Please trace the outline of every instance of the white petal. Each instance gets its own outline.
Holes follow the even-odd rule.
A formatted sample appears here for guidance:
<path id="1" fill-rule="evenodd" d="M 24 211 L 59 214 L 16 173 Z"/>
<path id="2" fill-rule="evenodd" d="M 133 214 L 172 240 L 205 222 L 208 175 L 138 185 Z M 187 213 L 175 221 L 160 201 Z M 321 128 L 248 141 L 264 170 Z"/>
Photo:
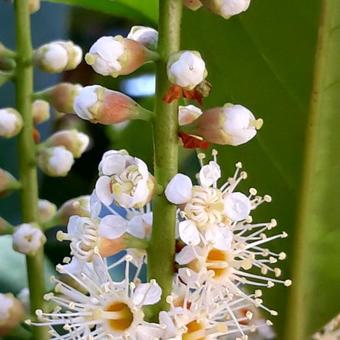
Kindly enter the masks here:
<path id="1" fill-rule="evenodd" d="M 216 227 L 208 230 L 205 235 L 206 240 L 210 242 L 214 245 L 215 248 L 222 250 L 231 250 L 231 245 L 233 238 L 233 233 L 228 229 L 226 228 Z"/>
<path id="2" fill-rule="evenodd" d="M 159 324 L 166 327 L 165 332 L 166 338 L 171 338 L 176 336 L 177 334 L 177 328 L 174 323 L 172 319 L 168 313 L 164 311 L 161 311 L 159 314 Z"/>
<path id="3" fill-rule="evenodd" d="M 110 176 L 115 174 L 119 174 L 125 170 L 126 164 L 127 161 L 126 156 L 116 153 L 118 154 L 112 154 L 104 158 L 100 164 L 101 170 L 103 175 L 105 175 Z"/>
<path id="4" fill-rule="evenodd" d="M 200 242 L 200 235 L 198 230 L 195 224 L 191 221 L 186 220 L 179 223 L 179 234 L 182 241 L 187 244 L 192 245 L 198 245 Z"/>
<path id="5" fill-rule="evenodd" d="M 147 305 L 151 305 L 156 303 L 160 300 L 162 293 L 162 291 L 159 285 L 155 282 L 153 283 L 147 283 L 139 284 L 135 290 L 132 297 L 133 302 L 136 306 Z"/>
<path id="6" fill-rule="evenodd" d="M 165 195 L 168 200 L 172 203 L 177 204 L 182 204 L 187 202 L 191 199 L 192 193 L 192 184 L 191 180 L 188 176 L 181 174 L 176 174 L 171 180 L 167 186 L 165 190 Z"/>
<path id="7" fill-rule="evenodd" d="M 217 182 L 218 180 L 221 176 L 221 170 L 219 165 L 214 161 L 210 161 L 209 164 L 203 166 L 200 171 L 199 176 L 200 184 L 205 187 L 209 187 Z"/>
<path id="8" fill-rule="evenodd" d="M 187 264 L 196 259 L 196 255 L 194 251 L 194 248 L 190 246 L 185 246 L 176 256 L 176 262 L 181 265 Z"/>
<path id="9" fill-rule="evenodd" d="M 107 215 L 101 219 L 99 226 L 99 236 L 110 239 L 115 239 L 119 237 L 124 234 L 127 230 L 127 219 L 126 221 L 123 217 L 116 215 Z"/>
<path id="10" fill-rule="evenodd" d="M 251 203 L 248 197 L 245 195 L 239 192 L 235 192 L 228 194 L 224 199 L 224 211 L 225 213 L 231 220 L 236 221 L 240 221 L 245 219 L 248 217 L 251 210 Z"/>
<path id="11" fill-rule="evenodd" d="M 104 204 L 108 206 L 112 204 L 114 197 L 110 189 L 111 181 L 110 177 L 106 176 L 100 176 L 96 183 L 95 190 L 97 196 L 100 201 Z"/>
<path id="12" fill-rule="evenodd" d="M 82 218 L 79 216 L 71 216 L 68 222 L 67 228 L 67 232 L 70 236 L 74 237 L 78 237 L 82 232 L 81 228 Z"/>
<path id="13" fill-rule="evenodd" d="M 128 222 L 127 231 L 131 235 L 141 239 L 145 238 L 145 226 L 144 222 L 143 215 L 139 215 L 135 216 Z"/>
<path id="14" fill-rule="evenodd" d="M 101 203 L 98 198 L 94 190 L 92 194 L 90 197 L 90 207 L 91 217 L 95 218 L 98 217 L 101 211 Z"/>

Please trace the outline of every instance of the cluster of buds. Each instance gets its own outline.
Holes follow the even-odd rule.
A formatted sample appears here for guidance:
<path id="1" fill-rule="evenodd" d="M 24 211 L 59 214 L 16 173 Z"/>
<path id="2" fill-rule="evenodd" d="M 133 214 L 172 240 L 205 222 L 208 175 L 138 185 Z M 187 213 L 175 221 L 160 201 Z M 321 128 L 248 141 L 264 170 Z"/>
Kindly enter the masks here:
<path id="1" fill-rule="evenodd" d="M 85 134 L 76 130 L 62 130 L 53 134 L 43 143 L 39 145 L 38 152 L 38 164 L 41 170 L 48 175 L 54 177 L 62 177 L 67 175 L 74 163 L 74 158 L 79 158 L 89 145 L 89 137 Z"/>

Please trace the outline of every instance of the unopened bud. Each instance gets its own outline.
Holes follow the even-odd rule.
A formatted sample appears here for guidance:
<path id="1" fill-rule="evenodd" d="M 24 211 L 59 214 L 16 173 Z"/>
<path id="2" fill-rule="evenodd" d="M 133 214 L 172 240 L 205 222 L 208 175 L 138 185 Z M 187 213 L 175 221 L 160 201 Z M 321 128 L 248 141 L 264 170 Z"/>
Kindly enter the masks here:
<path id="1" fill-rule="evenodd" d="M 89 137 L 85 134 L 74 129 L 72 130 L 62 130 L 57 132 L 53 134 L 48 138 L 44 144 L 46 147 L 63 146 L 72 153 L 74 158 L 79 158 L 82 154 L 87 148 L 89 144 Z"/>
<path id="2" fill-rule="evenodd" d="M 197 107 L 193 105 L 188 105 L 186 106 L 179 106 L 179 110 L 178 115 L 179 125 L 182 126 L 187 125 L 191 123 L 195 120 L 202 114 L 202 110 Z"/>
<path id="3" fill-rule="evenodd" d="M 118 123 L 133 119 L 144 119 L 146 120 L 150 118 L 150 112 L 146 110 L 129 97 L 119 92 L 107 89 L 98 85 L 94 85 L 92 86 L 88 86 L 83 88 L 75 99 L 74 110 L 78 116 L 89 121 L 106 125 Z"/>
<path id="4" fill-rule="evenodd" d="M 202 4 L 200 0 L 184 0 L 184 5 L 188 8 L 194 11 L 195 11 L 202 7 Z"/>
<path id="5" fill-rule="evenodd" d="M 20 182 L 13 177 L 10 173 L 0 168 L 0 197 L 4 196 L 13 190 L 18 190 L 21 186 Z"/>
<path id="6" fill-rule="evenodd" d="M 47 44 L 43 45 L 36 50 L 34 55 L 34 59 L 37 66 L 44 71 L 51 73 L 59 73 L 64 71 L 71 70 L 75 69 L 80 63 L 82 59 L 82 52 L 81 48 L 70 41 L 55 41 Z"/>
<path id="7" fill-rule="evenodd" d="M 201 0 L 204 6 L 210 10 L 214 13 L 223 17 L 226 19 L 230 18 L 230 17 L 241 13 L 247 10 L 250 5 L 250 0 Z"/>
<path id="8" fill-rule="evenodd" d="M 51 220 L 55 215 L 57 211 L 57 209 L 56 205 L 49 201 L 44 199 L 39 199 L 38 204 L 38 219 L 40 223 L 45 223 Z"/>
<path id="9" fill-rule="evenodd" d="M 36 97 L 43 99 L 49 102 L 58 112 L 67 113 L 74 113 L 73 107 L 74 105 L 74 101 L 76 97 L 79 93 L 82 88 L 82 86 L 78 84 L 73 84 L 64 82 L 66 83 L 60 83 L 43 91 L 36 93 Z"/>
<path id="10" fill-rule="evenodd" d="M 48 102 L 47 101 L 38 99 L 39 100 L 35 100 L 32 105 L 32 112 L 34 124 L 37 125 L 47 121 L 50 117 L 50 106 Z"/>
<path id="11" fill-rule="evenodd" d="M 11 108 L 3 108 L 5 109 L 0 109 L 0 137 L 10 138 L 16 136 L 21 130 L 23 126 L 23 121 L 21 116 L 15 109 Z"/>
<path id="12" fill-rule="evenodd" d="M 35 255 L 42 246 L 46 241 L 46 238 L 44 234 L 41 230 L 37 225 L 33 223 L 29 224 L 30 223 L 25 223 L 16 227 L 12 237 L 13 243 L 13 249 L 17 251 L 26 255 Z"/>
<path id="13" fill-rule="evenodd" d="M 195 51 L 180 51 L 176 53 L 171 55 L 168 62 L 167 67 L 167 71 L 168 77 L 170 82 L 183 88 L 188 90 L 192 90 L 206 78 L 207 72 L 204 61 L 201 56 L 199 52 Z"/>
<path id="14" fill-rule="evenodd" d="M 224 145 L 226 144 L 235 146 L 243 144 L 252 139 L 256 134 L 258 129 L 260 129 L 263 123 L 262 119 L 256 119 L 252 113 L 246 108 L 241 105 L 226 104 L 224 107 L 213 108 L 203 113 L 197 120 L 197 133 L 203 137 L 209 142 Z"/>
<path id="15" fill-rule="evenodd" d="M 69 222 L 68 221 L 71 216 L 77 215 L 81 217 L 89 217 L 91 216 L 90 211 L 90 196 L 79 196 L 81 197 L 74 198 L 67 201 L 61 206 L 57 212 L 57 217 L 58 221 L 61 225 L 65 225 Z"/>
<path id="16" fill-rule="evenodd" d="M 40 9 L 40 0 L 29 0 L 28 7 L 29 5 L 29 10 L 30 14 L 32 14 L 36 12 Z"/>
<path id="17" fill-rule="evenodd" d="M 13 296 L 13 294 L 9 293 L 6 294 L 0 293 L 0 336 L 5 336 L 9 334 L 14 328 L 20 324 L 24 317 L 25 312 L 24 311 L 24 307 L 20 301 Z"/>
<path id="18" fill-rule="evenodd" d="M 85 57 L 87 64 L 91 65 L 95 72 L 102 75 L 116 77 L 120 75 L 127 75 L 135 71 L 145 63 L 156 59 L 156 53 L 151 51 L 144 47 L 142 43 L 119 36 L 113 37 L 109 36 L 105 36 L 100 38 L 94 43 Z"/>
<path id="19" fill-rule="evenodd" d="M 129 39 L 136 41 L 140 43 L 144 46 L 154 51 L 157 47 L 158 39 L 158 32 L 154 29 L 149 27 L 141 26 L 133 26 L 130 31 L 127 37 Z"/>
<path id="20" fill-rule="evenodd" d="M 40 149 L 38 155 L 38 164 L 41 170 L 46 174 L 52 177 L 63 177 L 67 175 L 71 168 L 74 162 L 74 159 L 72 153 L 62 146 L 55 146 L 57 147 L 44 148 Z"/>

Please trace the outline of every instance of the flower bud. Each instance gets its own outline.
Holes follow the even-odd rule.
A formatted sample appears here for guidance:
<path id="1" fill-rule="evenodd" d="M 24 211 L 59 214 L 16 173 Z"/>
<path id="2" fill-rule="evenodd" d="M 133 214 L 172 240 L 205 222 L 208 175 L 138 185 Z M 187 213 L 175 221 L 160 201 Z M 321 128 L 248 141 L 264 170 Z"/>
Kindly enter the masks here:
<path id="1" fill-rule="evenodd" d="M 5 336 L 9 334 L 15 327 L 19 325 L 24 318 L 24 308 L 21 302 L 12 295 L 14 294 L 8 293 L 6 294 L 0 293 L 0 336 Z"/>
<path id="2" fill-rule="evenodd" d="M 62 146 L 55 146 L 57 147 L 44 148 L 40 149 L 38 155 L 38 164 L 41 170 L 46 174 L 52 177 L 63 177 L 67 175 L 71 168 L 74 162 L 74 159 L 72 153 Z"/>
<path id="3" fill-rule="evenodd" d="M 85 134 L 74 129 L 72 130 L 62 130 L 57 132 L 53 134 L 48 138 L 44 144 L 47 147 L 64 146 L 67 150 L 71 152 L 74 158 L 79 158 L 82 154 L 87 148 L 89 144 L 89 137 Z"/>
<path id="4" fill-rule="evenodd" d="M 133 26 L 130 31 L 127 37 L 127 38 L 135 41 L 140 43 L 147 48 L 154 50 L 157 48 L 158 38 L 158 32 L 154 29 L 149 27 L 141 26 Z"/>
<path id="5" fill-rule="evenodd" d="M 16 136 L 21 130 L 23 126 L 23 121 L 21 116 L 15 109 L 11 108 L 3 108 L 5 109 L 0 109 L 0 137 L 10 138 Z"/>
<path id="6" fill-rule="evenodd" d="M 51 73 L 59 73 L 64 71 L 71 70 L 75 69 L 80 63 L 82 59 L 82 52 L 81 48 L 70 41 L 55 41 L 47 44 L 43 45 L 36 50 L 34 56 L 35 62 L 38 67 L 44 71 Z"/>
<path id="7" fill-rule="evenodd" d="M 113 37 L 109 36 L 105 36 L 100 38 L 94 43 L 85 57 L 87 64 L 91 65 L 95 72 L 102 75 L 116 77 L 120 75 L 127 75 L 133 72 L 147 62 L 155 59 L 155 52 L 153 52 L 144 47 L 142 43 L 119 36 Z"/>
<path id="8" fill-rule="evenodd" d="M 184 5 L 188 8 L 194 11 L 195 11 L 202 7 L 202 4 L 200 0 L 184 0 Z"/>
<path id="9" fill-rule="evenodd" d="M 89 121 L 106 125 L 118 123 L 132 119 L 148 119 L 151 113 L 143 108 L 129 97 L 119 92 L 110 90 L 98 85 L 94 85 L 92 86 L 88 86 L 83 88 L 75 99 L 74 110 L 78 116 Z"/>
<path id="10" fill-rule="evenodd" d="M 196 51 L 180 51 L 170 56 L 167 66 L 167 71 L 168 77 L 170 82 L 183 88 L 188 90 L 192 90 L 206 78 L 207 74 L 205 63 L 201 57 L 200 53 Z"/>
<path id="11" fill-rule="evenodd" d="M 43 99 L 49 102 L 58 112 L 67 113 L 75 113 L 73 108 L 75 99 L 78 95 L 82 88 L 82 86 L 78 84 L 74 84 L 63 82 L 65 83 L 60 83 L 43 91 L 36 93 L 36 97 Z"/>
<path id="12" fill-rule="evenodd" d="M 226 19 L 230 18 L 230 17 L 241 13 L 247 10 L 250 4 L 250 0 L 201 0 L 204 6 L 210 10 L 214 13 L 223 17 Z"/>
<path id="13" fill-rule="evenodd" d="M 202 114 L 202 110 L 197 107 L 193 105 L 188 105 L 186 106 L 179 106 L 179 110 L 178 115 L 179 125 L 182 126 L 187 125 L 191 123 L 195 120 Z"/>
<path id="14" fill-rule="evenodd" d="M 28 255 L 35 255 L 37 252 L 43 245 L 46 241 L 46 237 L 39 227 L 35 224 L 24 223 L 16 227 L 14 232 L 12 236 L 13 244 L 13 249 L 23 254 Z"/>
<path id="15" fill-rule="evenodd" d="M 168 184 L 165 190 L 165 195 L 168 201 L 174 204 L 183 204 L 187 202 L 191 199 L 192 195 L 192 188 L 193 188 L 191 180 L 188 176 L 179 173 L 172 178 Z"/>
<path id="16" fill-rule="evenodd" d="M 226 144 L 235 146 L 243 144 L 252 139 L 256 134 L 258 129 L 260 129 L 263 123 L 262 119 L 256 119 L 252 113 L 246 108 L 240 105 L 226 104 L 222 107 L 214 108 L 203 113 L 197 120 L 197 132 L 209 142 L 224 145 Z"/>
<path id="17" fill-rule="evenodd" d="M 10 173 L 0 168 L 0 197 L 4 196 L 11 191 L 19 189 L 21 186 L 20 182 L 13 177 Z"/>
<path id="18" fill-rule="evenodd" d="M 40 223 L 45 223 L 49 221 L 56 215 L 57 209 L 56 205 L 49 201 L 44 199 L 39 199 L 38 204 L 38 219 Z"/>
<path id="19" fill-rule="evenodd" d="M 58 223 L 62 225 L 66 225 L 67 224 L 70 217 L 74 215 L 77 215 L 81 217 L 90 217 L 90 196 L 79 196 L 79 197 L 71 199 L 67 201 L 58 209 L 57 213 L 57 217 Z"/>
<path id="20" fill-rule="evenodd" d="M 34 124 L 37 125 L 47 121 L 50 117 L 50 106 L 48 102 L 44 100 L 43 100 L 38 99 L 34 101 L 32 105 L 32 112 Z"/>
<path id="21" fill-rule="evenodd" d="M 40 0 L 29 0 L 28 7 L 29 5 L 29 10 L 30 14 L 32 14 L 36 12 L 40 9 Z"/>

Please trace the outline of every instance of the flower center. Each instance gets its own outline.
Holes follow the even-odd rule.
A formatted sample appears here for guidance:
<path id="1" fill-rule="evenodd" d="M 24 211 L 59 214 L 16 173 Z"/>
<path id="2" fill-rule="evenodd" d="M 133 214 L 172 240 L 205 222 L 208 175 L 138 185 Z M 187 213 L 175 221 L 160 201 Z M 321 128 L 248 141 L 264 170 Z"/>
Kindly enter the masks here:
<path id="1" fill-rule="evenodd" d="M 114 301 L 106 307 L 103 313 L 104 318 L 108 320 L 108 324 L 112 331 L 117 332 L 123 332 L 127 330 L 131 325 L 133 323 L 134 317 L 133 313 L 130 308 L 126 303 L 118 301 Z"/>
<path id="2" fill-rule="evenodd" d="M 125 169 L 119 176 L 117 175 L 112 176 L 111 181 L 111 190 L 114 195 L 119 196 L 123 193 L 128 194 L 132 196 L 134 193 L 137 185 L 140 180 L 142 180 L 142 177 L 139 171 L 137 166 L 133 165 L 131 165 Z"/>
<path id="3" fill-rule="evenodd" d="M 196 225 L 202 228 L 212 224 L 221 223 L 224 218 L 224 202 L 221 191 L 217 189 L 213 188 L 205 188 L 198 186 L 194 186 L 193 188 L 191 201 L 186 204 L 184 210 L 188 218 L 194 221 Z"/>
<path id="4" fill-rule="evenodd" d="M 223 277 L 228 274 L 229 274 L 229 262 L 228 264 L 229 257 L 229 253 L 218 249 L 213 248 L 215 249 L 210 250 L 206 258 L 205 265 L 208 270 L 212 270 L 214 273 L 214 277 L 215 279 L 219 279 Z"/>
<path id="5" fill-rule="evenodd" d="M 187 330 L 182 336 L 182 340 L 204 340 L 205 338 L 205 332 L 204 325 L 200 322 L 195 320 L 193 321 L 192 321 L 186 325 Z"/>

